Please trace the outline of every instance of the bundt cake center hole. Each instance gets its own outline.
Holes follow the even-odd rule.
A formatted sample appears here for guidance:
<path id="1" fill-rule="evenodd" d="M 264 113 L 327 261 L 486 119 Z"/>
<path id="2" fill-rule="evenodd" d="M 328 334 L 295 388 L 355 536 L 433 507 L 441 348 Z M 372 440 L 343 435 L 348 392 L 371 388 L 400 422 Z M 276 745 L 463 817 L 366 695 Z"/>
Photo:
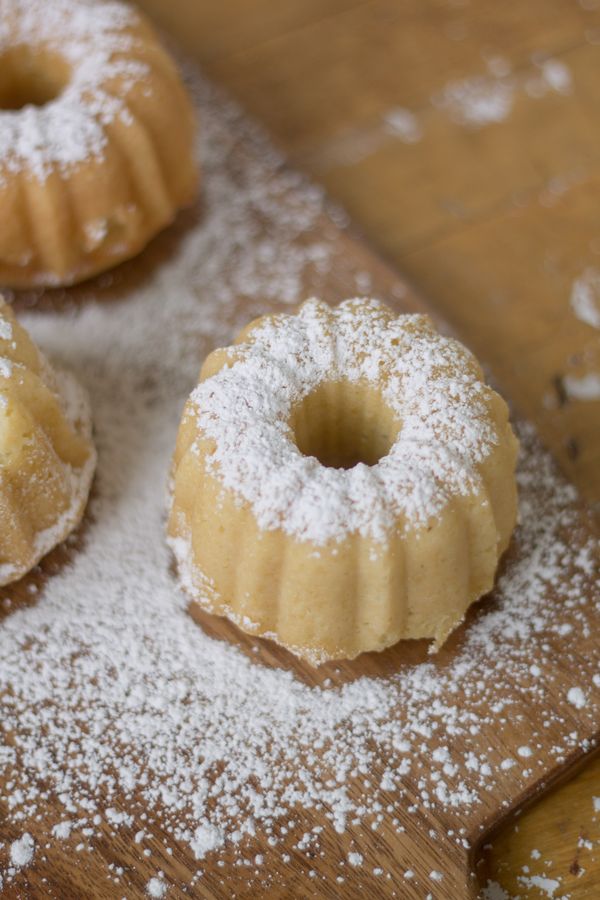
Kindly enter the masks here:
<path id="1" fill-rule="evenodd" d="M 49 52 L 44 49 L 36 49 L 24 46 L 17 46 L 6 51 L 0 58 L 0 109 L 14 111 L 30 106 L 42 107 L 58 97 L 62 92 L 70 78 L 70 67 L 58 54 Z"/>
<path id="2" fill-rule="evenodd" d="M 344 381 L 338 381 L 321 384 L 301 401 L 293 410 L 290 422 L 298 449 L 306 456 L 315 457 L 323 466 L 341 469 L 350 469 L 360 463 L 372 466 L 389 453 L 400 429 L 400 423 L 377 389 L 369 385 Z"/>

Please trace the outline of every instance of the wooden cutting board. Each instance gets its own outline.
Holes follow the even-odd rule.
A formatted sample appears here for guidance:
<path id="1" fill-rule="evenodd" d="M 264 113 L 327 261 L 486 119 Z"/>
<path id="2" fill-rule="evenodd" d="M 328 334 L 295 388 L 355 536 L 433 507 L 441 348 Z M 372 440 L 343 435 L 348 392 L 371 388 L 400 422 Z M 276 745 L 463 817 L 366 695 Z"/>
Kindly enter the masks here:
<path id="1" fill-rule="evenodd" d="M 272 846 L 266 829 L 197 860 L 188 842 L 172 837 L 173 820 L 157 808 L 144 827 L 152 846 L 134 841 L 139 823 L 115 825 L 102 817 L 83 851 L 78 833 L 57 841 L 50 829 L 65 817 L 50 776 L 45 799 L 35 814 L 17 821 L 7 802 L 14 793 L 14 770 L 0 776 L 0 865 L 7 897 L 142 898 L 159 870 L 169 897 L 336 897 L 468 898 L 477 895 L 476 850 L 492 828 L 550 784 L 563 777 L 596 746 L 600 720 L 600 560 L 593 525 L 526 426 L 522 426 L 522 525 L 502 566 L 500 589 L 480 603 L 437 656 L 429 656 L 426 642 L 403 643 L 382 654 L 368 654 L 352 662 L 312 669 L 274 645 L 243 635 L 231 624 L 190 609 L 199 627 L 218 640 L 234 643 L 256 666 L 290 671 L 301 683 L 340 698 L 356 683 L 373 691 L 374 748 L 365 770 L 350 774 L 346 784 L 351 811 L 343 830 L 332 828 L 327 805 L 287 810 L 295 825 Z M 215 318 L 216 326 L 197 330 L 198 365 L 214 339 L 227 340 L 241 323 L 266 310 L 285 309 L 312 293 L 330 302 L 365 293 L 384 299 L 400 311 L 424 311 L 426 306 L 404 281 L 349 232 L 340 210 L 329 210 L 313 187 L 286 170 L 261 135 L 188 67 L 209 139 L 203 147 L 204 195 L 140 257 L 111 274 L 72 290 L 15 296 L 16 308 L 33 320 L 32 310 L 55 313 L 55 324 L 95 302 L 107 310 L 153 283 L 166 293 L 180 291 L 181 283 L 169 281 L 190 236 L 213 225 L 221 180 L 235 186 L 239 218 L 256 222 L 241 241 L 232 242 L 218 265 L 208 258 L 188 267 L 189 287 L 198 297 L 198 321 Z M 85 522 L 74 545 L 57 549 L 31 576 L 0 594 L 0 625 L 26 606 L 43 604 L 47 587 L 81 553 L 93 552 L 94 520 Z M 8 847 L 27 830 L 37 847 L 32 864 L 8 873 Z M 262 202 L 261 189 L 277 180 L 277 201 Z M 381 719 L 378 691 L 397 696 Z M 110 801 L 117 812 L 130 810 L 132 798 L 123 793 L 121 801 Z M 173 319 L 172 329 L 187 329 L 186 340 L 195 341 L 189 322 Z M 299 213 L 307 202 L 313 211 L 304 228 Z M 273 268 L 272 292 L 264 292 L 269 268 Z M 388 748 L 374 738 L 389 729 Z M 370 810 L 368 817 L 355 812 L 363 802 Z M 252 267 L 265 255 L 259 278 Z M 19 736 L 4 734 L 5 744 Z"/>

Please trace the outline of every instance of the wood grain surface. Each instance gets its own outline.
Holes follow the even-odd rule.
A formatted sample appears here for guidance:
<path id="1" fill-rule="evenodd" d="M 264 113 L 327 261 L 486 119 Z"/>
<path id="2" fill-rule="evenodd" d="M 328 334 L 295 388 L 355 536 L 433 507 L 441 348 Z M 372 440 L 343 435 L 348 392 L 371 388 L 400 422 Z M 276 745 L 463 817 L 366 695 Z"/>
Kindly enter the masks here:
<path id="1" fill-rule="evenodd" d="M 591 681 L 600 666 L 597 632 L 600 627 L 600 604 L 591 601 L 600 575 L 600 560 L 592 560 L 575 575 L 574 553 L 587 545 L 593 521 L 552 479 L 549 491 L 557 496 L 555 508 L 543 475 L 545 457 L 523 433 L 526 476 L 520 493 L 525 507 L 540 516 L 550 501 L 553 545 L 559 540 L 567 561 L 552 564 L 552 583 L 544 581 L 545 571 L 528 563 L 543 549 L 543 537 L 531 544 L 533 515 L 513 540 L 501 571 L 507 573 L 524 568 L 525 580 L 517 578 L 503 596 L 497 590 L 470 610 L 467 620 L 433 658 L 425 641 L 402 642 L 389 650 L 313 669 L 274 644 L 241 633 L 231 624 L 191 607 L 192 618 L 212 637 L 234 644 L 258 666 L 289 670 L 306 685 L 334 692 L 367 675 L 395 692 L 391 707 L 382 711 L 375 696 L 369 709 L 369 728 L 376 723 L 404 727 L 413 739 L 409 768 L 392 789 L 381 787 L 376 828 L 359 816 L 349 815 L 343 830 L 335 831 L 327 817 L 327 802 L 305 810 L 294 805 L 274 847 L 259 822 L 254 836 L 205 856 L 200 867 L 189 845 L 172 834 L 173 817 L 156 804 L 144 821 L 145 843 L 135 841 L 135 820 L 117 830 L 104 818 L 87 846 L 79 831 L 60 841 L 48 840 L 50 827 L 62 820 L 64 811 L 51 789 L 36 803 L 36 817 L 25 824 L 37 847 L 34 863 L 13 875 L 4 892 L 20 900 L 45 896 L 57 900 L 142 898 L 151 877 L 160 869 L 171 897 L 199 896 L 207 900 L 325 898 L 473 899 L 489 873 L 475 862 L 477 849 L 498 821 L 525 805 L 597 746 L 600 691 Z M 351 235 L 322 213 L 310 234 L 328 249 L 328 266 L 303 272 L 301 295 L 317 294 L 330 303 L 356 293 L 358 283 L 367 272 L 373 291 L 400 311 L 426 311 L 426 304 L 393 270 Z M 127 299 L 142 282 L 157 278 L 169 289 L 164 273 L 189 229 L 204 221 L 202 198 L 137 259 L 96 280 L 71 289 L 13 296 L 17 308 L 68 309 L 92 302 L 104 304 Z M 87 545 L 93 550 L 93 530 L 88 519 L 73 545 L 61 546 L 25 579 L 0 591 L 0 616 L 11 617 L 21 606 L 44 603 L 44 586 Z M 344 780 L 351 810 L 367 804 L 388 769 L 396 769 L 406 750 L 395 756 L 377 748 L 369 760 L 366 787 L 355 771 Z M 235 184 L 244 184 L 244 171 L 256 173 L 256 161 L 264 148 L 238 135 L 235 151 L 205 177 L 228 173 Z M 526 604 L 527 642 L 518 628 L 511 631 L 500 610 L 510 601 L 513 617 Z M 5 848 L 23 834 L 23 822 L 10 820 L 1 833 Z M 293 209 L 306 187 L 292 180 L 281 202 Z M 579 709 L 569 700 L 568 686 L 585 684 L 588 703 Z M 316 827 L 322 829 L 314 852 L 302 848 L 300 838 Z M 126 813 L 131 798 L 123 791 L 111 796 L 111 809 Z M 247 317 L 247 298 L 237 296 L 227 315 Z M 531 599 L 529 579 L 542 582 L 543 611 Z M 186 337 L 202 348 L 200 317 L 197 336 L 186 319 Z M 205 272 L 199 266 L 193 286 L 199 300 Z M 566 643 L 557 630 L 560 626 L 580 635 Z M 480 623 L 493 622 L 481 630 L 481 643 L 469 643 Z M 287 308 L 274 299 L 263 302 L 263 308 Z M 11 796 L 10 785 L 0 783 L 0 796 Z M 353 868 L 351 854 L 360 850 L 360 863 Z M 442 799 L 434 801 L 442 778 Z M 134 795 L 146 813 L 143 795 Z M 244 255 L 254 252 L 249 240 Z M 589 602 L 579 607 L 579 594 Z M 464 764 L 470 754 L 477 764 Z M 501 613 L 494 631 L 494 615 Z"/>
<path id="2" fill-rule="evenodd" d="M 574 317 L 568 303 L 573 282 L 586 268 L 598 265 L 600 210 L 599 124 L 600 6 L 593 1 L 535 0 L 524 4 L 445 2 L 438 0 L 253 0 L 223 0 L 218 4 L 168 0 L 143 0 L 142 5 L 178 37 L 210 73 L 226 84 L 251 112 L 263 120 L 293 160 L 316 175 L 343 203 L 371 241 L 402 269 L 486 360 L 515 404 L 537 423 L 546 442 L 590 503 L 600 502 L 600 402 L 569 401 L 560 385 L 566 373 L 583 374 L 600 369 L 599 333 Z M 561 880 L 557 896 L 600 897 L 599 825 L 591 797 L 600 795 L 600 762 L 592 762 L 569 784 L 544 799 L 501 834 L 485 857 L 489 872 L 511 892 L 538 898 L 545 894 L 516 881 L 525 869 Z M 535 78 L 544 59 L 556 59 L 567 67 L 571 80 L 568 89 L 533 97 L 524 90 L 516 90 L 512 108 L 504 120 L 479 129 L 464 128 L 430 102 L 449 82 L 489 74 L 489 61 L 499 56 L 524 83 Z M 414 145 L 381 135 L 381 118 L 397 106 L 417 113 L 423 137 Z"/>

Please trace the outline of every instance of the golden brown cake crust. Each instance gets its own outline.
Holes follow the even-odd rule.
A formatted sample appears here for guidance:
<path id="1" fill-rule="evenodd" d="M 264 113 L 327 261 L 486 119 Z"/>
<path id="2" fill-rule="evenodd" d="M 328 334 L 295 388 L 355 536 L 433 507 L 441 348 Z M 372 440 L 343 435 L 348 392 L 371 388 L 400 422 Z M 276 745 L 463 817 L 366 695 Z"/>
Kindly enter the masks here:
<path id="1" fill-rule="evenodd" d="M 178 209 L 192 202 L 198 180 L 194 149 L 195 114 L 173 63 L 159 44 L 149 23 L 129 6 L 113 0 L 0 0 L 0 229 L 0 284 L 18 287 L 72 284 L 113 266 L 139 252 L 156 233 L 172 221 Z"/>
<path id="2" fill-rule="evenodd" d="M 426 315 L 399 316 L 377 301 L 356 298 L 333 309 L 318 301 L 307 301 L 296 315 L 267 316 L 250 324 L 231 348 L 215 351 L 204 363 L 200 381 L 184 409 L 173 465 L 169 537 L 183 585 L 192 598 L 208 611 L 228 616 L 246 631 L 273 638 L 313 663 L 382 649 L 404 638 L 433 638 L 438 647 L 463 618 L 468 605 L 491 589 L 499 558 L 507 547 L 517 516 L 515 469 L 518 446 L 509 422 L 506 404 L 484 381 L 477 360 L 458 341 L 439 335 Z"/>
<path id="3" fill-rule="evenodd" d="M 50 550 L 65 539 L 80 521 L 84 512 L 95 467 L 96 455 L 91 438 L 91 419 L 87 399 L 83 391 L 69 374 L 52 370 L 15 318 L 9 306 L 0 297 L 0 522 L 0 586 L 15 581 L 27 572 Z"/>

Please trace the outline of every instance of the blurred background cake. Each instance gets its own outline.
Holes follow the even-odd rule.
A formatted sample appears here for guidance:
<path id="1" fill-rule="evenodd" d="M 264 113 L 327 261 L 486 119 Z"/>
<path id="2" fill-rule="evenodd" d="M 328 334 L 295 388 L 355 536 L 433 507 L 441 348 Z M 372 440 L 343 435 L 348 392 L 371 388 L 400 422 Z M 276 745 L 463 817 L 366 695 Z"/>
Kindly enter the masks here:
<path id="1" fill-rule="evenodd" d="M 18 287 L 71 284 L 113 266 L 139 252 L 155 234 L 171 222 L 179 209 L 193 201 L 199 177 L 194 154 L 194 112 L 173 62 L 159 44 L 152 28 L 143 16 L 124 3 L 82 0 L 0 0 L 0 284 Z"/>

